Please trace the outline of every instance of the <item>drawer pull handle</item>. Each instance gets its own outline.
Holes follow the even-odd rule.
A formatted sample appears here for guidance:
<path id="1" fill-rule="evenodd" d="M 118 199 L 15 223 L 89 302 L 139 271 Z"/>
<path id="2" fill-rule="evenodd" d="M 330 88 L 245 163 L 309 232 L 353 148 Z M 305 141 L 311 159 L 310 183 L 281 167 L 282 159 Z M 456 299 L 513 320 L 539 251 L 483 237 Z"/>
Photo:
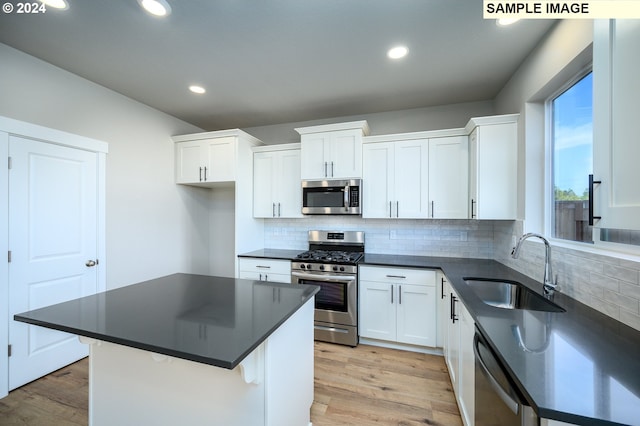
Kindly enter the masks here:
<path id="1" fill-rule="evenodd" d="M 407 279 L 406 278 L 406 276 L 396 275 L 386 275 L 386 277 L 391 278 Z"/>
<path id="2" fill-rule="evenodd" d="M 256 265 L 256 268 L 270 269 L 271 268 L 270 266 Z"/>

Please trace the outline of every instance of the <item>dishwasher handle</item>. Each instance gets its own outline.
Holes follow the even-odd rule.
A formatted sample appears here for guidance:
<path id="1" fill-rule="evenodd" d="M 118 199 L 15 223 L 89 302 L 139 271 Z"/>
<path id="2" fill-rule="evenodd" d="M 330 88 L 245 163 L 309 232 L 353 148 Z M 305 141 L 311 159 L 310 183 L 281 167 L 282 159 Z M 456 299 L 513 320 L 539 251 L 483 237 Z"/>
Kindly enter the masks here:
<path id="1" fill-rule="evenodd" d="M 494 378 L 482 357 L 480 353 L 479 346 L 480 345 L 484 346 L 488 351 L 490 349 L 481 342 L 477 332 L 475 333 L 473 347 L 476 360 L 483 374 L 487 379 L 491 387 L 505 404 L 513 413 L 518 414 L 519 408 L 521 405 L 511 394 L 510 390 L 505 390 L 498 381 Z"/>

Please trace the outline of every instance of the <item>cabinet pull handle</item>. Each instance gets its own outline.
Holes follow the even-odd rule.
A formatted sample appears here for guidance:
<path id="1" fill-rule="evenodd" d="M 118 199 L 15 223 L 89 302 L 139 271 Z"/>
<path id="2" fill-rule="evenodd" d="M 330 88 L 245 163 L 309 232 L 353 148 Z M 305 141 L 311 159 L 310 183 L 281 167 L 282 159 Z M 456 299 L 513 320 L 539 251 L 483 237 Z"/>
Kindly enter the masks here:
<path id="1" fill-rule="evenodd" d="M 396 275 L 386 275 L 386 277 L 391 278 L 407 279 L 406 278 L 406 276 Z"/>
<path id="2" fill-rule="evenodd" d="M 441 279 L 441 299 L 444 299 L 446 297 L 444 293 L 444 283 L 445 281 L 443 276 Z"/>
<path id="3" fill-rule="evenodd" d="M 259 274 L 259 281 L 262 281 L 262 274 Z"/>
<path id="4" fill-rule="evenodd" d="M 199 170 L 199 181 L 202 181 L 202 167 L 200 167 Z"/>
<path id="5" fill-rule="evenodd" d="M 268 274 L 265 274 L 265 281 L 268 281 Z"/>
<path id="6" fill-rule="evenodd" d="M 431 217 L 434 218 L 435 218 L 434 211 L 434 206 L 435 202 L 433 200 L 431 203 Z"/>
<path id="7" fill-rule="evenodd" d="M 594 175 L 590 173 L 589 177 L 588 190 L 588 225 L 593 227 L 594 223 L 594 219 L 600 220 L 602 216 L 594 216 L 594 184 L 600 184 L 603 182 L 594 180 Z"/>
<path id="8" fill-rule="evenodd" d="M 454 323 L 458 320 L 458 316 L 456 315 L 455 308 L 455 303 L 457 302 L 457 298 L 451 292 L 451 317 L 452 323 Z"/>
<path id="9" fill-rule="evenodd" d="M 402 304 L 402 287 L 403 286 L 399 285 L 399 304 Z"/>
<path id="10" fill-rule="evenodd" d="M 324 176 L 327 177 L 327 162 L 324 162 Z"/>
<path id="11" fill-rule="evenodd" d="M 275 203 L 272 203 L 272 217 L 275 217 Z"/>
<path id="12" fill-rule="evenodd" d="M 331 177 L 335 176 L 334 175 L 334 163 L 335 162 L 331 161 Z"/>
<path id="13" fill-rule="evenodd" d="M 474 206 L 476 203 L 477 202 L 473 199 L 471 199 L 471 217 L 472 219 L 476 217 L 475 213 L 474 212 Z"/>
<path id="14" fill-rule="evenodd" d="M 204 180 L 206 183 L 207 179 L 207 168 L 205 165 L 204 170 Z"/>
<path id="15" fill-rule="evenodd" d="M 278 203 L 278 217 L 282 216 L 281 215 L 281 205 L 282 204 Z"/>
<path id="16" fill-rule="evenodd" d="M 389 216 L 391 219 L 392 215 L 392 204 L 390 200 L 389 202 Z"/>
<path id="17" fill-rule="evenodd" d="M 391 304 L 395 303 L 394 302 L 394 285 L 391 285 Z"/>
<path id="18" fill-rule="evenodd" d="M 399 201 L 397 201 L 396 204 L 396 217 L 400 218 L 399 217 Z"/>

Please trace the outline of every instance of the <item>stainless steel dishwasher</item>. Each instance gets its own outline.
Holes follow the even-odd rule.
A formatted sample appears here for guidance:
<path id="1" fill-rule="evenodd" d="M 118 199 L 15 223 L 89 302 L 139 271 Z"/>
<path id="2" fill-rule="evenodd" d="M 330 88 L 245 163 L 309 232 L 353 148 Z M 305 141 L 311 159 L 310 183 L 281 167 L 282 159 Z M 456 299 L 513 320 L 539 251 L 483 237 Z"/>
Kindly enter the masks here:
<path id="1" fill-rule="evenodd" d="M 476 327 L 476 333 L 474 339 L 475 367 L 475 426 L 529 426 L 538 424 L 537 416 L 531 407 L 527 405 L 524 399 L 512 383 L 507 374 L 482 335 Z"/>

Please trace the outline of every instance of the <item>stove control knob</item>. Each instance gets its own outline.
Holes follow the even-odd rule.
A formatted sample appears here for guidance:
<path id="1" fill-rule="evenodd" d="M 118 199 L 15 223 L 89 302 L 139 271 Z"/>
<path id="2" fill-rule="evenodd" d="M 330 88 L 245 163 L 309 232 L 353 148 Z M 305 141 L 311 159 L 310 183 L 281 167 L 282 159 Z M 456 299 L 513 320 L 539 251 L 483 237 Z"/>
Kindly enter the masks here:
<path id="1" fill-rule="evenodd" d="M 306 267 L 304 264 L 300 264 L 300 268 L 303 269 L 307 268 Z"/>
<path id="2" fill-rule="evenodd" d="M 333 266 L 333 271 L 337 271 L 338 269 L 338 267 L 337 266 Z M 345 268 L 340 268 L 343 269 Z"/>
<path id="3" fill-rule="evenodd" d="M 307 264 L 307 269 L 310 269 L 308 270 L 312 269 L 312 268 L 311 264 Z"/>
<path id="4" fill-rule="evenodd" d="M 320 270 L 324 270 L 325 269 L 324 265 L 320 265 L 319 268 Z"/>
<path id="5" fill-rule="evenodd" d="M 340 268 L 341 273 L 342 272 L 346 271 L 345 270 L 345 269 L 342 265 Z"/>

